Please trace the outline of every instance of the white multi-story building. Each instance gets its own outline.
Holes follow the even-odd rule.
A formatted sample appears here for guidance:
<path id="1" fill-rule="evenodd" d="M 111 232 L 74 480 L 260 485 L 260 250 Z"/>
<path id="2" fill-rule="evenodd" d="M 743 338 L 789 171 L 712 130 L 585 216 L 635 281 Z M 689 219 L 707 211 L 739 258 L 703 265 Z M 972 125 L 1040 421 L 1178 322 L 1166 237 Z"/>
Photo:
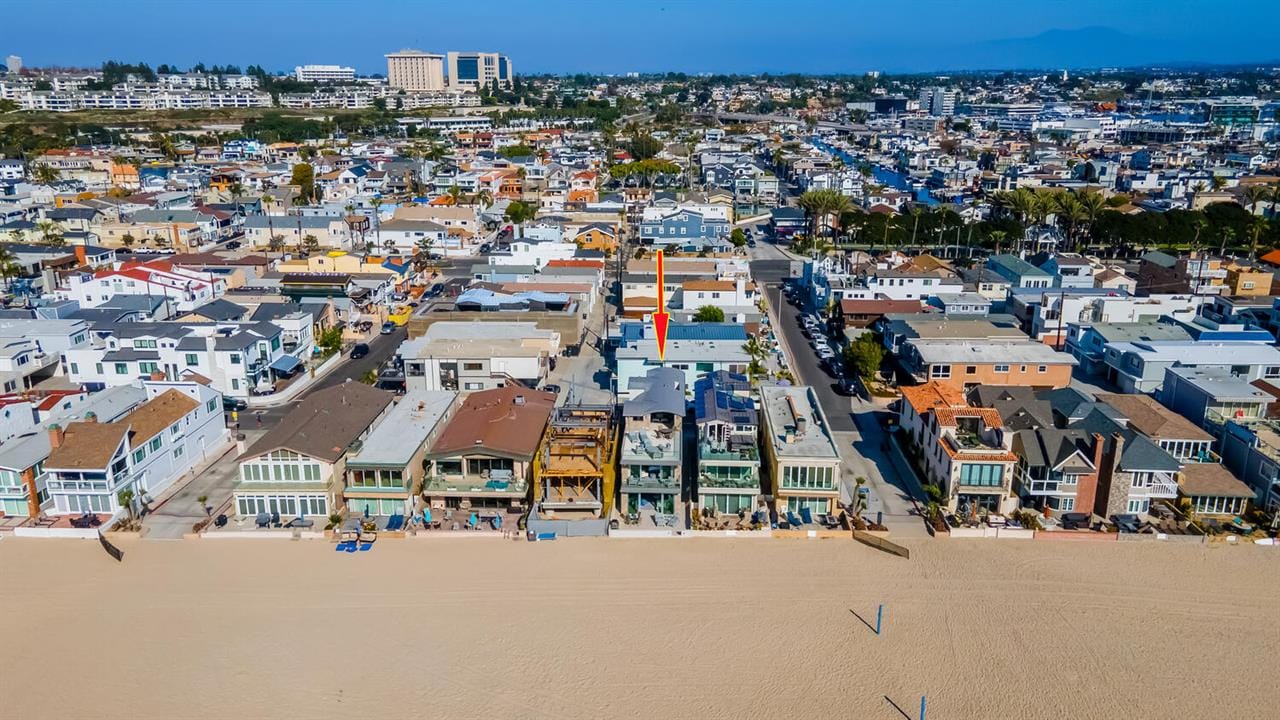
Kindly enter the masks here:
<path id="1" fill-rule="evenodd" d="M 152 261 L 147 263 L 127 264 L 113 270 L 101 270 L 95 273 L 75 273 L 67 276 L 65 284 L 54 293 L 60 300 L 75 300 L 84 308 L 96 308 L 117 295 L 141 295 L 164 298 L 170 311 L 167 316 L 190 311 L 224 294 L 226 289 L 226 280 L 214 274 L 175 266 L 163 261 Z"/>
<path id="2" fill-rule="evenodd" d="M 927 87 L 920 90 L 919 99 L 921 109 L 932 116 L 943 117 L 954 115 L 957 96 L 956 90 L 940 87 Z"/>
<path id="3" fill-rule="evenodd" d="M 407 49 L 385 55 L 388 68 L 387 77 L 389 87 L 412 92 L 422 92 L 441 91 L 445 89 L 444 56 L 410 49 Z"/>
<path id="4" fill-rule="evenodd" d="M 295 80 L 302 82 L 311 82 L 316 83 L 353 81 L 355 77 L 355 68 L 336 65 L 322 65 L 310 64 L 297 66 L 294 70 Z"/>
<path id="5" fill-rule="evenodd" d="M 284 351 L 284 329 L 272 322 L 241 323 L 123 323 L 112 327 L 95 329 L 91 343 L 66 351 L 65 358 L 68 379 L 74 383 L 107 387 L 128 384 L 142 378 L 162 377 L 173 382 L 197 375 L 209 380 L 210 386 L 227 396 L 246 398 L 253 392 L 270 392 L 276 379 L 295 370 L 312 350 L 312 346 L 297 344 L 291 354 Z"/>
<path id="6" fill-rule="evenodd" d="M 560 332 L 539 329 L 533 322 L 436 322 L 431 325 L 423 336 L 403 342 L 398 353 L 405 363 L 406 386 L 407 392 L 445 390 L 461 391 L 482 390 L 505 386 L 513 380 L 535 388 L 548 373 L 550 358 L 558 353 L 560 345 Z"/>
<path id="7" fill-rule="evenodd" d="M 112 422 L 99 422 L 94 415 L 64 427 L 55 424 L 49 427 L 50 454 L 44 464 L 45 486 L 52 504 L 49 514 L 97 513 L 116 515 L 126 510 L 120 505 L 121 491 L 131 490 L 135 508 L 150 501 L 205 459 L 223 453 L 230 434 L 224 422 L 221 396 L 216 390 L 195 382 L 149 382 L 144 384 L 148 400 L 126 415 Z"/>

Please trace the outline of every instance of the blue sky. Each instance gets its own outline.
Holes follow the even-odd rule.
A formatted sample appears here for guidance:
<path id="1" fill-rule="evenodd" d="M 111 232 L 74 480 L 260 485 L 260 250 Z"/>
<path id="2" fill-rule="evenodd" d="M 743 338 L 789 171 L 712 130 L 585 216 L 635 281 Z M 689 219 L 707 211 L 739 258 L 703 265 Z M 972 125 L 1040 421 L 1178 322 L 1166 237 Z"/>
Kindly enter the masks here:
<path id="1" fill-rule="evenodd" d="M 874 69 L 893 72 L 1006 67 L 1078 67 L 1188 61 L 1235 62 L 1280 59 L 1280 4 L 1271 0 L 887 0 L 488 0 L 348 1 L 329 0 L 0 0 L 0 55 L 18 54 L 28 66 L 62 65 L 95 66 L 107 59 L 178 64 L 260 64 L 272 71 L 304 63 L 336 63 L 355 66 L 362 73 L 385 72 L 384 53 L 407 46 L 428 50 L 497 50 L 509 54 L 518 72 L 626 72 L 630 71 L 858 73 Z"/>

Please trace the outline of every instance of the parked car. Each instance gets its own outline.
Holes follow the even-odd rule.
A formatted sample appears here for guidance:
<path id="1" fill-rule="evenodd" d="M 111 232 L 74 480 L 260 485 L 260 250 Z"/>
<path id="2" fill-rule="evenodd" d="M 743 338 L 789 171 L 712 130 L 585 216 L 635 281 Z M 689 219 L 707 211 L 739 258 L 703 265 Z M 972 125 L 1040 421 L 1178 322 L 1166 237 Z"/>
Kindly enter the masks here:
<path id="1" fill-rule="evenodd" d="M 854 380 L 847 378 L 842 378 L 833 386 L 838 395 L 847 396 L 852 396 L 857 394 L 857 386 Z"/>
<path id="2" fill-rule="evenodd" d="M 239 241 L 232 241 L 227 243 L 225 247 L 228 249 L 239 249 L 243 244 Z"/>
<path id="3" fill-rule="evenodd" d="M 576 356 L 580 354 L 580 345 L 575 343 L 566 345 L 564 349 L 564 355 L 567 357 L 571 357 Z"/>
<path id="4" fill-rule="evenodd" d="M 479 248 L 479 252 L 483 254 L 489 253 L 492 248 L 491 244 L 486 242 L 482 244 Z"/>
<path id="5" fill-rule="evenodd" d="M 244 399 L 231 397 L 224 395 L 222 398 L 222 402 L 224 411 L 234 411 L 241 412 L 247 410 L 248 406 L 246 401 Z"/>
<path id="6" fill-rule="evenodd" d="M 561 390 L 560 386 L 555 384 L 547 384 L 542 387 L 543 391 L 551 393 L 558 395 Z"/>
<path id="7" fill-rule="evenodd" d="M 369 346 L 365 343 L 357 343 L 353 348 L 350 354 L 350 359 L 354 360 L 362 358 L 369 354 Z"/>
<path id="8" fill-rule="evenodd" d="M 380 334 L 386 335 L 394 333 L 396 331 L 397 325 L 393 322 L 388 321 L 381 324 Z"/>

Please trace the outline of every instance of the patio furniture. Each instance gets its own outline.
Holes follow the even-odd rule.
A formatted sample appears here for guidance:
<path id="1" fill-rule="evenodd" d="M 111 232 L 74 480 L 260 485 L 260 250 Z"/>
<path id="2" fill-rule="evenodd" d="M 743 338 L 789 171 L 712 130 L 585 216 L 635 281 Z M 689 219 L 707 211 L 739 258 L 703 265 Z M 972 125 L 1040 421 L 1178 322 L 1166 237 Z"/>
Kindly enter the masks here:
<path id="1" fill-rule="evenodd" d="M 259 528 L 265 528 L 269 527 L 271 520 L 270 514 L 263 512 L 257 514 L 256 519 L 256 526 Z"/>
<path id="2" fill-rule="evenodd" d="M 373 545 L 372 542 L 364 542 L 359 545 L 358 551 L 363 552 L 370 551 Z"/>
<path id="3" fill-rule="evenodd" d="M 285 527 L 290 528 L 310 528 L 314 526 L 314 521 L 310 519 L 298 517 L 290 521 Z"/>
<path id="4" fill-rule="evenodd" d="M 800 515 L 802 522 L 806 525 L 813 524 L 813 517 L 810 509 L 806 507 L 800 509 Z"/>
<path id="5" fill-rule="evenodd" d="M 228 517 L 224 514 L 219 514 L 216 519 L 214 523 L 216 528 L 221 528 L 225 527 L 228 523 Z"/>
<path id="6" fill-rule="evenodd" d="M 1062 526 L 1064 530 L 1089 529 L 1089 515 L 1081 512 L 1069 512 L 1063 514 L 1061 517 Z"/>
<path id="7" fill-rule="evenodd" d="M 358 539 L 360 543 L 373 543 L 377 538 L 377 533 L 370 531 L 364 531 L 358 534 Z"/>
<path id="8" fill-rule="evenodd" d="M 404 516 L 396 514 L 389 517 L 385 527 L 386 531 L 399 531 L 404 525 Z"/>
<path id="9" fill-rule="evenodd" d="M 272 526 L 278 528 L 282 526 L 281 521 L 280 514 L 277 512 L 272 512 L 271 514 L 270 521 Z"/>
<path id="10" fill-rule="evenodd" d="M 802 523 L 796 516 L 792 510 L 788 510 L 785 516 L 786 520 L 791 527 L 800 527 Z"/>
<path id="11" fill-rule="evenodd" d="M 1253 532 L 1254 528 L 1253 526 L 1243 520 L 1244 519 L 1238 516 L 1233 518 L 1230 524 L 1231 529 L 1244 534 L 1248 534 Z"/>
<path id="12" fill-rule="evenodd" d="M 353 541 L 343 541 L 335 544 L 335 552 L 350 552 L 349 548 L 354 548 L 355 544 Z"/>

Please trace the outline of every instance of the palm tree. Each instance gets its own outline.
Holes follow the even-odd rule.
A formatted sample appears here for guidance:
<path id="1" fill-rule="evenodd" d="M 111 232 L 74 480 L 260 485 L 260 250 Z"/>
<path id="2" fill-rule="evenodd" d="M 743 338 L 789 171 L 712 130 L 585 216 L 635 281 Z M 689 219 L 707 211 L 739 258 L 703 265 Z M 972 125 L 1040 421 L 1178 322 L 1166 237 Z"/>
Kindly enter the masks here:
<path id="1" fill-rule="evenodd" d="M 768 353 L 768 351 L 757 335 L 751 335 L 743 346 L 743 350 L 751 359 L 748 369 L 748 375 L 752 377 L 757 377 L 765 373 L 765 359 Z"/>
<path id="2" fill-rule="evenodd" d="M 480 189 L 475 196 L 475 200 L 480 207 L 481 211 L 491 205 L 493 201 L 492 193 L 487 189 Z"/>
<path id="3" fill-rule="evenodd" d="M 1054 196 L 1052 203 L 1054 213 L 1057 217 L 1058 222 L 1065 226 L 1065 236 L 1069 244 L 1074 242 L 1076 230 L 1080 224 L 1087 219 L 1087 213 L 1075 194 L 1070 192 L 1061 192 Z"/>
<path id="4" fill-rule="evenodd" d="M 1255 257 L 1258 243 L 1261 234 L 1267 227 L 1270 221 L 1260 216 L 1254 216 L 1249 219 L 1248 224 L 1248 230 L 1250 237 L 1250 244 L 1249 257 L 1251 260 Z"/>
<path id="5" fill-rule="evenodd" d="M 462 190 L 456 185 L 452 185 L 447 189 L 446 194 L 452 199 L 454 206 L 458 205 L 460 196 L 462 195 Z"/>
<path id="6" fill-rule="evenodd" d="M 33 173 L 38 183 L 47 185 L 57 181 L 61 177 L 60 170 L 42 162 L 34 167 Z"/>
<path id="7" fill-rule="evenodd" d="M 6 291 L 10 290 L 12 279 L 18 277 L 21 273 L 21 267 L 16 261 L 16 256 L 6 247 L 0 244 L 0 279 L 3 279 Z"/>
<path id="8" fill-rule="evenodd" d="M 374 211 L 373 215 L 375 232 L 375 245 L 380 245 L 380 217 L 379 210 L 384 201 L 379 197 L 375 196 L 370 202 Z"/>
<path id="9" fill-rule="evenodd" d="M 1272 192 L 1266 186 L 1260 185 L 1251 185 L 1243 191 L 1244 201 L 1244 206 L 1250 210 L 1251 214 L 1257 215 L 1257 206 L 1268 199 Z"/>
<path id="10" fill-rule="evenodd" d="M 1007 232 L 999 230 L 994 230 L 989 235 L 990 238 L 994 243 L 995 254 L 999 254 L 1003 243 L 1007 237 Z"/>
<path id="11" fill-rule="evenodd" d="M 1202 181 L 1197 181 L 1192 185 L 1191 190 L 1192 191 L 1190 204 L 1189 204 L 1188 209 L 1194 210 L 1197 198 L 1202 193 L 1207 189 L 1207 185 Z"/>
<path id="12" fill-rule="evenodd" d="M 1088 224 L 1088 233 L 1091 243 L 1094 239 L 1094 231 L 1097 221 L 1101 214 L 1107 207 L 1105 198 L 1099 193 L 1091 191 L 1086 191 L 1079 194 L 1078 198 Z"/>
<path id="13" fill-rule="evenodd" d="M 268 247 L 271 252 L 282 253 L 283 248 L 285 245 L 285 241 L 283 235 L 273 234 L 269 236 Z"/>
<path id="14" fill-rule="evenodd" d="M 46 220 L 42 220 L 36 223 L 36 227 L 40 231 L 41 241 L 46 244 L 53 246 L 60 246 L 65 244 L 61 229 L 56 223 Z"/>
<path id="15" fill-rule="evenodd" d="M 135 512 L 133 502 L 135 495 L 134 491 L 130 488 L 126 488 L 119 491 L 117 495 L 118 504 L 126 510 L 131 523 L 134 518 Z"/>

